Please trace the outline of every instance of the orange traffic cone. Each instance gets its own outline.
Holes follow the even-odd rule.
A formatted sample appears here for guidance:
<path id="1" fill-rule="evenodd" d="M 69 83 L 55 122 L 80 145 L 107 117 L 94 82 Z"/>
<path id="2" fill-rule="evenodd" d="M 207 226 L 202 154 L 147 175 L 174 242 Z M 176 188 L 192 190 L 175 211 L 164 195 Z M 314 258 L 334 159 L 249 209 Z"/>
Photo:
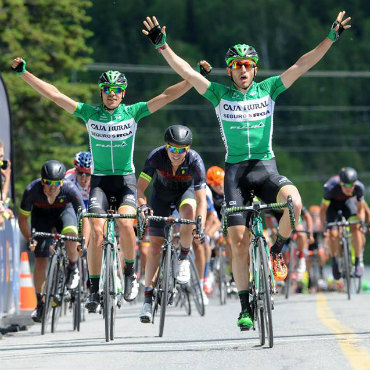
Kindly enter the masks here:
<path id="1" fill-rule="evenodd" d="M 30 269 L 28 254 L 27 252 L 21 252 L 20 275 L 20 310 L 34 310 L 37 304 L 35 290 Z"/>

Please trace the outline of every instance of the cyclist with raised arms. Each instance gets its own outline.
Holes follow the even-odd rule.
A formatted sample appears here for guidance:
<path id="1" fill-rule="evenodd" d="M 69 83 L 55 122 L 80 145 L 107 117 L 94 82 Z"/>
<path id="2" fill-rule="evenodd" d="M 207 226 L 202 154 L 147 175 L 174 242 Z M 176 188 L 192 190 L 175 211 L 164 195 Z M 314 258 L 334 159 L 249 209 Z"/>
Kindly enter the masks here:
<path id="1" fill-rule="evenodd" d="M 324 185 L 324 195 L 321 204 L 320 214 L 322 225 L 325 225 L 325 222 L 336 222 L 338 215 L 338 211 L 341 210 L 345 218 L 349 221 L 359 220 L 358 216 L 364 210 L 364 192 L 365 188 L 363 183 L 358 180 L 357 171 L 353 168 L 349 167 L 345 167 L 340 170 L 339 175 L 332 176 Z M 338 280 L 341 276 L 339 269 L 337 258 L 340 250 L 338 230 L 332 229 L 328 231 L 328 246 L 330 250 L 332 259 L 332 271 L 334 279 Z M 361 277 L 363 273 L 363 269 L 360 263 L 360 258 L 362 254 L 362 250 L 364 245 L 359 225 L 350 225 L 355 252 L 355 277 Z"/>
<path id="2" fill-rule="evenodd" d="M 198 153 L 190 148 L 192 143 L 192 132 L 188 127 L 181 125 L 174 125 L 167 128 L 164 135 L 164 140 L 166 144 L 153 150 L 146 159 L 145 166 L 138 179 L 138 200 L 139 206 L 144 213 L 148 207 L 145 192 L 155 175 L 149 204 L 155 216 L 169 216 L 171 212 L 171 206 L 174 205 L 179 212 L 181 218 L 194 219 L 198 216 L 202 216 L 202 231 L 205 226 L 207 202 L 206 195 L 205 166 L 202 159 Z M 146 323 L 151 322 L 152 316 L 153 281 L 159 263 L 161 250 L 164 240 L 164 223 L 151 221 L 149 225 L 150 250 L 148 254 L 145 270 L 145 299 L 139 317 L 141 322 Z M 180 284 L 187 284 L 190 279 L 190 267 L 188 256 L 193 239 L 193 225 L 180 225 L 180 241 L 179 268 L 177 280 Z M 200 236 L 201 242 L 204 242 L 204 231 Z"/>
<path id="3" fill-rule="evenodd" d="M 131 105 L 122 104 L 127 86 L 126 76 L 118 71 L 107 71 L 101 74 L 98 83 L 102 104 L 95 106 L 75 101 L 62 93 L 54 86 L 40 79 L 26 70 L 26 61 L 18 57 L 13 60 L 12 68 L 22 79 L 43 96 L 52 101 L 68 112 L 82 119 L 86 125 L 89 136 L 90 149 L 92 156 L 92 174 L 89 204 L 89 212 L 98 213 L 105 213 L 109 205 L 110 198 L 115 196 L 119 214 L 131 214 L 136 213 L 136 180 L 133 159 L 134 141 L 138 123 L 141 119 L 155 112 L 187 92 L 192 87 L 188 82 L 183 81 L 166 89 L 163 93 L 146 102 L 141 102 Z M 96 312 L 98 308 L 100 299 L 98 291 L 101 266 L 104 219 L 90 219 L 92 232 L 88 252 L 88 256 L 90 280 L 90 293 L 86 305 L 89 312 Z M 136 298 L 138 291 L 138 286 L 134 268 L 136 238 L 133 226 L 134 219 L 117 219 L 121 243 L 125 258 L 124 285 L 124 297 L 126 301 L 131 301 Z"/>
<path id="4" fill-rule="evenodd" d="M 147 17 L 144 23 L 145 28 L 142 32 L 147 35 L 172 68 L 183 78 L 189 82 L 197 91 L 214 105 L 226 151 L 225 182 L 225 197 L 227 206 L 241 206 L 250 201 L 250 190 L 254 190 L 256 195 L 266 203 L 286 201 L 288 194 L 292 197 L 297 220 L 301 209 L 301 200 L 299 192 L 290 180 L 278 173 L 272 148 L 273 112 L 276 98 L 321 59 L 339 37 L 342 31 L 350 27 L 348 18 L 342 21 L 345 12 L 341 11 L 338 15 L 327 37 L 315 48 L 303 56 L 293 65 L 279 76 L 273 76 L 259 83 L 254 81 L 257 72 L 258 54 L 252 46 L 243 44 L 234 45 L 227 52 L 225 57 L 227 73 L 231 80 L 231 87 L 209 81 L 191 68 L 187 62 L 174 53 L 166 41 L 165 27 L 160 27 L 156 18 Z M 241 213 L 229 217 L 228 228 L 231 237 L 232 251 L 233 273 L 238 290 L 242 309 L 237 324 L 243 330 L 253 327 L 252 311 L 249 302 L 249 279 L 248 258 L 249 232 L 246 226 L 246 217 Z M 279 232 L 271 251 L 274 275 L 277 280 L 285 279 L 288 272 L 280 251 L 291 232 L 287 209 L 279 222 Z"/>
<path id="5" fill-rule="evenodd" d="M 31 242 L 31 232 L 28 223 L 28 219 L 31 215 L 31 228 L 35 228 L 37 231 L 51 233 L 54 227 L 59 232 L 66 235 L 77 236 L 77 219 L 76 215 L 80 208 L 84 208 L 83 200 L 79 192 L 72 182 L 68 180 L 64 181 L 65 171 L 65 166 L 60 162 L 55 160 L 51 160 L 44 163 L 41 169 L 41 177 L 31 182 L 24 191 L 20 207 L 20 211 L 18 222 L 20 230 L 26 241 Z M 45 281 L 47 264 L 49 258 L 50 248 L 52 240 L 41 238 L 37 238 L 30 248 L 35 254 L 35 261 L 34 280 L 37 299 L 37 307 L 31 314 L 32 319 L 36 322 L 41 322 L 43 308 L 42 291 Z M 78 286 L 79 278 L 79 273 L 77 268 L 78 252 L 76 242 L 66 241 L 66 250 L 69 263 L 68 267 L 67 286 L 70 289 L 74 289 Z"/>

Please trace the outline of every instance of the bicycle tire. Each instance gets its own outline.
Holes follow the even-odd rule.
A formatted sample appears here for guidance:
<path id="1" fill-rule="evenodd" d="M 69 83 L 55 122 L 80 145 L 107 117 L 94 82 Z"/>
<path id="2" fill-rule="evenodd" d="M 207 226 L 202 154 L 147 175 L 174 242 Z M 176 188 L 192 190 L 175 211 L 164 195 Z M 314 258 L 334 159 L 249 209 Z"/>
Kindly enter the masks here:
<path id="1" fill-rule="evenodd" d="M 342 257 L 343 261 L 343 269 L 346 270 L 341 273 L 345 272 L 344 276 L 346 284 L 346 287 L 347 297 L 349 301 L 351 298 L 351 272 L 350 270 L 351 268 L 349 248 L 347 240 L 345 237 L 342 237 L 342 249 L 343 253 Z"/>
<path id="2" fill-rule="evenodd" d="M 175 307 L 184 308 L 186 314 L 189 316 L 191 315 L 191 308 L 189 292 L 187 288 L 186 287 L 178 286 L 178 292 L 175 299 Z"/>
<path id="3" fill-rule="evenodd" d="M 158 310 L 158 306 L 160 305 L 161 299 L 161 291 L 163 283 L 162 282 L 163 278 L 164 266 L 164 253 L 162 252 L 159 266 L 155 282 L 153 285 L 153 296 L 154 298 L 152 316 L 152 324 L 154 324 L 156 314 Z"/>
<path id="4" fill-rule="evenodd" d="M 205 315 L 205 308 L 203 299 L 202 288 L 199 281 L 199 276 L 196 268 L 195 263 L 192 257 L 189 257 L 190 265 L 190 286 L 193 299 L 194 302 L 197 310 L 201 317 Z"/>
<path id="5" fill-rule="evenodd" d="M 262 286 L 261 275 L 261 264 L 259 260 L 259 255 L 255 255 L 259 253 L 258 248 L 259 247 L 253 246 L 252 268 L 252 272 L 256 271 L 256 263 L 259 262 L 259 267 L 257 270 L 257 276 L 253 276 L 252 286 L 253 298 L 253 305 L 254 321 L 257 321 L 257 325 L 259 336 L 260 345 L 263 346 L 265 343 L 265 325 L 264 316 L 263 301 L 262 297 L 257 294 L 256 289 L 256 285 L 260 291 Z"/>
<path id="6" fill-rule="evenodd" d="M 66 279 L 66 272 L 65 263 L 64 259 L 58 263 L 57 262 L 56 283 L 54 293 L 53 292 L 54 297 L 58 296 L 60 303 L 54 307 L 52 303 L 52 310 L 51 331 L 53 333 L 55 333 L 63 308 L 63 306 L 66 307 L 66 303 L 64 306 L 64 295 Z"/>
<path id="7" fill-rule="evenodd" d="M 269 266 L 267 261 L 267 257 L 264 244 L 261 239 L 259 242 L 259 247 L 261 266 L 261 272 L 260 270 L 263 293 L 263 300 L 265 323 L 266 335 L 267 333 L 269 347 L 272 348 L 273 346 L 273 332 L 272 313 L 271 298 L 270 285 Z"/>
<path id="8" fill-rule="evenodd" d="M 285 298 L 288 299 L 290 294 L 291 285 L 292 275 L 292 270 L 294 263 L 294 253 L 295 249 L 291 244 L 289 247 L 289 257 L 288 270 L 288 274 L 285 280 Z"/>
<path id="9" fill-rule="evenodd" d="M 103 296 L 103 313 L 105 324 L 105 339 L 108 343 L 110 339 L 110 325 L 111 325 L 110 321 L 111 315 L 110 316 L 111 301 L 110 290 L 111 268 L 111 246 L 109 243 L 105 245 L 105 276 Z"/>
<path id="10" fill-rule="evenodd" d="M 55 253 L 50 260 L 46 281 L 43 295 L 45 297 L 41 323 L 41 335 L 44 335 L 47 329 L 48 323 L 50 317 L 51 309 L 51 304 L 52 292 L 54 291 L 54 287 L 56 279 L 55 279 L 57 263 L 57 256 Z"/>
<path id="11" fill-rule="evenodd" d="M 160 316 L 159 333 L 159 337 L 163 336 L 165 320 L 166 311 L 167 307 L 169 294 L 168 289 L 169 291 L 170 270 L 172 266 L 171 263 L 171 246 L 167 245 L 164 255 L 163 267 L 164 267 L 162 284 L 161 303 L 160 302 L 161 307 Z"/>
<path id="12" fill-rule="evenodd" d="M 223 254 L 223 250 L 219 250 L 219 272 L 218 276 L 219 292 L 220 305 L 225 305 L 226 303 L 227 292 L 226 279 L 226 274 L 225 257 Z"/>
<path id="13" fill-rule="evenodd" d="M 77 287 L 73 293 L 72 291 L 72 302 L 73 322 L 73 330 L 77 330 L 78 332 L 80 331 L 81 315 L 81 287 L 82 289 L 81 279 L 80 279 Z M 81 277 L 81 272 L 80 275 Z"/>

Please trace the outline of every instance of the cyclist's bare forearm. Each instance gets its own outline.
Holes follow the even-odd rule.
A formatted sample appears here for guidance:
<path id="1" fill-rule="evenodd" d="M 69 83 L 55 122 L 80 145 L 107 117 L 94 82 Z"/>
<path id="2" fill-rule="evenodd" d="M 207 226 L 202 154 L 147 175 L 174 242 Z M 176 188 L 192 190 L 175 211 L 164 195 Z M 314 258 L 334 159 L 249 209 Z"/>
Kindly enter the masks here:
<path id="1" fill-rule="evenodd" d="M 57 104 L 59 106 L 68 112 L 72 114 L 75 110 L 77 106 L 76 102 L 67 96 L 61 93 L 55 86 L 44 81 L 40 79 L 31 73 L 27 71 L 21 75 L 21 78 L 36 91 L 41 95 Z"/>

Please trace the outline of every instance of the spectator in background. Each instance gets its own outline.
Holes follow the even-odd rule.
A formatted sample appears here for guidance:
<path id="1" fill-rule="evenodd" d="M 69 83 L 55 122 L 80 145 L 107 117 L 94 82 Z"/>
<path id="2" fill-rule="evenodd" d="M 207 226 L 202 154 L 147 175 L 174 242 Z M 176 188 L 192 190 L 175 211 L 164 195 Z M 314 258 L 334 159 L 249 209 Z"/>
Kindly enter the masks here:
<path id="1" fill-rule="evenodd" d="M 0 179 L 1 185 L 0 187 L 1 191 L 0 196 L 0 200 L 6 203 L 6 202 L 8 195 L 9 188 L 11 176 L 11 163 L 10 161 L 5 159 L 4 156 L 4 145 L 1 139 L 0 142 L 0 161 L 1 175 Z"/>

